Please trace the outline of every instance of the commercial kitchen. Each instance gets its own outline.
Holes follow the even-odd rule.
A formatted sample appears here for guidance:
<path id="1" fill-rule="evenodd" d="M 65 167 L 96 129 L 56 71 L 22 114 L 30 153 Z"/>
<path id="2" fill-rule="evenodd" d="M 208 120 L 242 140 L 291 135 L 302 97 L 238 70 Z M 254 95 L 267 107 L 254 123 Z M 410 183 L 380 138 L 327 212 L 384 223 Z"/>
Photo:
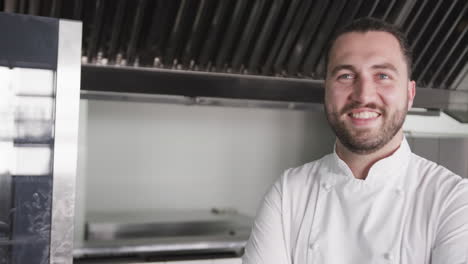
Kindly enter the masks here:
<path id="1" fill-rule="evenodd" d="M 333 151 L 335 136 L 327 124 L 323 109 L 324 48 L 336 30 L 356 18 L 369 16 L 402 26 L 414 51 L 413 77 L 418 86 L 415 103 L 404 124 L 404 132 L 413 152 L 442 165 L 463 177 L 468 177 L 468 1 L 384 0 L 316 0 L 35 0 L 0 0 L 0 73 L 0 225 L 0 263 L 167 263 L 240 264 L 246 242 L 257 210 L 265 193 L 284 170 L 309 162 Z"/>

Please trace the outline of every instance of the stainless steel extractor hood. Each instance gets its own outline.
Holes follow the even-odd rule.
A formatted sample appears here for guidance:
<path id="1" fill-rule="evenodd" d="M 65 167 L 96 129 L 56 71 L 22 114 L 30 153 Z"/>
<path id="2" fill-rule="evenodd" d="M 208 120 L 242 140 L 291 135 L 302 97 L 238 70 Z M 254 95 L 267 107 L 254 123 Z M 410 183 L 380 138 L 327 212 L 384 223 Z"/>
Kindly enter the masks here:
<path id="1" fill-rule="evenodd" d="M 418 94 L 415 107 L 461 111 L 468 111 L 468 2 L 464 0 L 445 1 L 441 0 L 379 0 L 373 1 L 349 0 L 161 0 L 6 0 L 2 2 L 5 11 L 82 20 L 84 25 L 83 46 L 82 89 L 86 98 L 99 98 L 114 92 L 136 95 L 147 94 L 182 95 L 190 98 L 213 97 L 293 102 L 320 103 L 323 96 L 322 79 L 324 48 L 331 36 L 338 28 L 359 17 L 372 16 L 399 25 L 403 28 L 415 53 L 413 75 L 418 84 Z"/>

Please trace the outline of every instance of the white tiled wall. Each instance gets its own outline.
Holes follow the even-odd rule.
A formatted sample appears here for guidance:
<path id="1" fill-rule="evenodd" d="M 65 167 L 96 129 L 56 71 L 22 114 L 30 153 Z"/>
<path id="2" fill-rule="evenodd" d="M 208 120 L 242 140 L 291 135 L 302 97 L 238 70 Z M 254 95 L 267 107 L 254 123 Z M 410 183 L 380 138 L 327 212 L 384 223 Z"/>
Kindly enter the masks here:
<path id="1" fill-rule="evenodd" d="M 434 136 L 430 137 L 409 137 L 408 140 L 413 152 L 425 158 L 435 162 L 449 169 L 453 172 L 463 177 L 468 178 L 468 137 L 445 137 Z"/>
<path id="2" fill-rule="evenodd" d="M 333 150 L 334 136 L 328 127 L 323 113 L 288 110 L 177 105 L 146 103 L 106 101 L 90 101 L 88 103 L 87 139 L 86 158 L 86 208 L 90 211 L 101 211 L 151 209 L 209 209 L 213 207 L 234 208 L 242 213 L 254 216 L 264 194 L 270 186 L 287 168 L 294 167 L 318 158 Z"/>

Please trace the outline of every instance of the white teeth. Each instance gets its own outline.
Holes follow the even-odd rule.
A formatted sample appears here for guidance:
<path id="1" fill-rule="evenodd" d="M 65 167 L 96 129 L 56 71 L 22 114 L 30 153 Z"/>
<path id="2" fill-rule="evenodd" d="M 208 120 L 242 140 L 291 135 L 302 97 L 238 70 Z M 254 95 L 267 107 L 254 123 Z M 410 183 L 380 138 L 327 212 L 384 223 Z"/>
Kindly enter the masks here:
<path id="1" fill-rule="evenodd" d="M 372 112 L 360 112 L 356 113 L 353 113 L 352 116 L 354 118 L 363 119 L 367 119 L 374 118 L 378 116 L 378 113 Z"/>

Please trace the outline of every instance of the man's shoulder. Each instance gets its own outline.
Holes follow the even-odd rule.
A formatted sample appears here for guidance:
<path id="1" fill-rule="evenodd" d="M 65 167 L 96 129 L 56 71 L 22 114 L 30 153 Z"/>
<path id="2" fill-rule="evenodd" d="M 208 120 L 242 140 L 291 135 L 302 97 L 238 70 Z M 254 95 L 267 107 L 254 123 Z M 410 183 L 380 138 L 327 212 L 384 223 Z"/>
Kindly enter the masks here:
<path id="1" fill-rule="evenodd" d="M 319 175 L 321 170 L 326 169 L 329 165 L 333 154 L 329 154 L 324 156 L 319 159 L 303 164 L 303 165 L 286 170 L 283 176 L 283 180 L 291 184 L 301 184 L 312 181 Z"/>
<path id="2" fill-rule="evenodd" d="M 468 193 L 468 179 L 464 178 L 445 167 L 441 165 L 417 155 L 413 153 L 411 162 L 414 172 L 417 176 L 416 178 L 418 179 L 417 186 L 424 189 L 428 187 L 429 190 L 433 190 L 433 192 L 441 194 L 442 192 L 446 195 L 454 191 L 458 192 L 460 191 Z"/>

